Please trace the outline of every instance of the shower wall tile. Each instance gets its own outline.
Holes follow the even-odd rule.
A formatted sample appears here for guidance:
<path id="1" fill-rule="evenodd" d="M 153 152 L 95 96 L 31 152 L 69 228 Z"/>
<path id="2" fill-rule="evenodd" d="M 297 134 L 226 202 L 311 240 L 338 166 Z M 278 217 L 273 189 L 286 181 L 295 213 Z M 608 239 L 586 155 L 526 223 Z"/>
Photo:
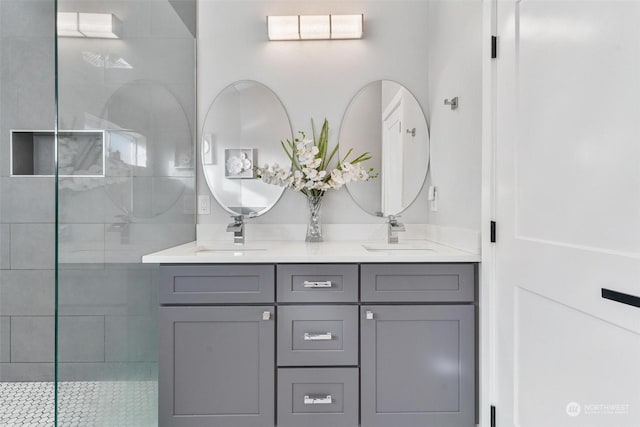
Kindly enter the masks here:
<path id="1" fill-rule="evenodd" d="M 11 224 L 11 263 L 12 269 L 51 269 L 55 268 L 55 224 Z"/>
<path id="2" fill-rule="evenodd" d="M 3 198 L 0 207 L 0 220 L 4 223 L 53 223 L 55 220 L 55 183 L 54 178 L 37 177 L 25 178 L 12 177 L 14 178 L 0 178 L 0 192 Z"/>
<path id="3" fill-rule="evenodd" d="M 4 177 L 8 177 L 11 171 L 10 166 L 10 133 L 8 129 L 4 126 L 2 126 L 1 122 L 5 119 L 2 115 L 4 111 L 1 104 L 4 104 L 5 100 L 4 101 L 5 93 L 0 86 L 0 95 L 1 93 L 0 101 L 0 152 L 0 179 L 4 179 Z"/>
<path id="4" fill-rule="evenodd" d="M 83 188 L 83 184 L 97 181 L 95 178 L 61 178 L 59 182 L 60 183 L 59 198 L 59 216 L 61 224 L 76 223 L 103 223 L 105 219 L 106 194 L 103 188 Z"/>
<path id="5" fill-rule="evenodd" d="M 104 226 L 101 224 L 61 224 L 59 227 L 59 234 L 58 247 L 59 257 L 58 259 L 60 264 L 72 264 L 74 263 L 82 265 L 93 264 L 100 264 L 104 263 L 104 246 L 105 242 L 104 231 Z"/>
<path id="6" fill-rule="evenodd" d="M 0 316 L 0 363 L 10 361 L 10 316 Z M 0 369 L 1 371 L 1 364 Z"/>
<path id="7" fill-rule="evenodd" d="M 54 315 L 54 303 L 55 279 L 53 270 L 10 270 L 8 271 L 3 271 L 0 277 L 0 313 L 5 316 Z"/>
<path id="8" fill-rule="evenodd" d="M 0 224 L 0 269 L 10 269 L 10 224 Z"/>
<path id="9" fill-rule="evenodd" d="M 0 363 L 0 382 L 9 381 L 53 381 L 54 377 L 54 365 L 52 361 L 48 363 Z"/>
<path id="10" fill-rule="evenodd" d="M 65 82 L 63 94 L 59 101 L 60 111 L 64 113 L 63 118 L 68 118 L 72 113 L 77 117 L 82 117 L 78 109 L 88 105 L 98 106 L 95 101 L 104 101 L 104 92 L 101 84 L 104 80 L 105 57 L 110 51 L 108 42 L 113 40 L 100 39 L 82 40 L 75 38 L 58 38 L 58 49 L 60 61 L 59 66 L 60 83 Z M 95 109 L 90 112 L 97 117 L 101 117 L 100 110 Z M 82 97 L 82 90 L 91 90 L 87 95 L 86 99 Z M 79 53 L 79 45 L 83 46 Z M 66 125 L 70 124 L 65 121 Z"/>
<path id="11" fill-rule="evenodd" d="M 59 274 L 59 291 L 60 309 L 62 315 L 99 315 L 122 316 L 132 315 L 149 316 L 155 308 L 156 301 L 154 288 L 156 284 L 151 282 L 151 273 L 149 269 L 143 268 L 137 270 L 121 269 L 107 269 L 90 271 L 62 269 Z"/>
<path id="12" fill-rule="evenodd" d="M 32 37 L 51 37 L 54 30 L 54 4 L 49 0 L 33 0 L 29 1 L 3 0 L 0 3 L 2 10 L 0 25 L 0 36 L 5 37 L 25 36 Z"/>
<path id="13" fill-rule="evenodd" d="M 65 362 L 105 362 L 105 321 L 104 316 L 61 316 L 59 320 L 59 342 L 58 346 L 59 354 L 59 360 Z"/>
<path id="14" fill-rule="evenodd" d="M 11 321 L 11 361 L 16 363 L 27 362 L 53 362 L 54 358 L 54 316 L 12 316 Z"/>
<path id="15" fill-rule="evenodd" d="M 106 349 L 105 360 L 111 362 L 142 362 L 157 361 L 157 341 L 155 338 L 157 335 L 157 320 L 155 316 L 107 316 L 105 320 L 106 324 L 105 333 L 105 343 Z"/>
<path id="16" fill-rule="evenodd" d="M 110 85 L 121 85 L 136 80 L 145 80 L 152 76 L 154 81 L 158 81 L 167 84 L 175 84 L 192 82 L 194 73 L 190 70 L 195 62 L 194 57 L 194 39 L 180 38 L 158 38 L 137 38 L 128 40 L 128 48 L 135 53 L 136 62 L 134 69 L 124 69 L 112 68 L 105 70 L 105 84 Z"/>
<path id="17" fill-rule="evenodd" d="M 11 48 L 11 55 L 12 63 L 10 76 L 13 82 L 18 88 L 17 116 L 13 126 L 25 129 L 53 129 L 55 124 L 55 75 L 54 71 L 55 63 L 53 48 L 55 42 L 54 38 L 13 38 Z"/>
<path id="18" fill-rule="evenodd" d="M 91 362 L 73 363 L 63 362 L 59 364 L 59 374 L 61 379 L 68 381 L 99 381 L 103 380 L 110 381 L 154 380 L 157 380 L 157 363 L 153 362 Z"/>

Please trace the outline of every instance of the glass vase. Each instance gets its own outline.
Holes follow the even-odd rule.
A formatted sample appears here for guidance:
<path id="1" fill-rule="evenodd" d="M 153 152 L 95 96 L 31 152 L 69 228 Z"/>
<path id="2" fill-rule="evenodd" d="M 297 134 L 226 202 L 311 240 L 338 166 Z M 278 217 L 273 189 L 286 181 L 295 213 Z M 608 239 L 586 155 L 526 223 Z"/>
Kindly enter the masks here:
<path id="1" fill-rule="evenodd" d="M 307 195 L 307 201 L 309 209 L 309 219 L 307 228 L 307 232 L 305 242 L 323 242 L 322 232 L 322 228 L 320 220 L 320 216 L 322 200 L 322 195 Z"/>

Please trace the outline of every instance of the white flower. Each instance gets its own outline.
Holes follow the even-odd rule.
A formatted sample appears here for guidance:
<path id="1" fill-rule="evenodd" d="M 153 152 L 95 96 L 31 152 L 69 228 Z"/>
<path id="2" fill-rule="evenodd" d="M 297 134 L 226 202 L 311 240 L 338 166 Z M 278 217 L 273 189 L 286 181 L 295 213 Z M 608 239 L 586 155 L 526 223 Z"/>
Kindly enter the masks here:
<path id="1" fill-rule="evenodd" d="M 337 184 L 342 185 L 345 183 L 342 172 L 341 171 L 337 169 L 333 169 L 331 173 L 331 180 Z"/>
<path id="2" fill-rule="evenodd" d="M 307 168 L 303 168 L 303 172 L 308 180 L 310 180 L 315 181 L 318 177 L 318 171 L 315 169 Z"/>
<path id="3" fill-rule="evenodd" d="M 290 149 L 285 148 L 288 154 L 293 157 L 294 170 L 283 168 L 276 163 L 271 165 L 265 164 L 263 168 L 254 168 L 257 176 L 267 183 L 282 186 L 297 191 L 302 191 L 308 196 L 320 196 L 326 191 L 332 189 L 338 190 L 347 183 L 367 180 L 378 176 L 363 168 L 360 163 L 353 164 L 349 162 L 338 163 L 334 169 L 326 170 L 322 165 L 328 162 L 327 154 L 320 156 L 321 147 L 325 151 L 328 135 L 326 120 L 320 138 L 308 139 L 303 132 L 299 132 L 300 137 L 292 143 L 286 140 Z"/>
<path id="4" fill-rule="evenodd" d="M 284 181 L 285 180 L 289 177 L 290 173 L 284 170 L 285 169 L 281 169 L 276 173 L 277 178 Z"/>
<path id="5" fill-rule="evenodd" d="M 322 159 L 320 158 L 315 158 L 307 164 L 308 166 L 308 167 L 316 169 L 319 167 L 322 162 Z"/>

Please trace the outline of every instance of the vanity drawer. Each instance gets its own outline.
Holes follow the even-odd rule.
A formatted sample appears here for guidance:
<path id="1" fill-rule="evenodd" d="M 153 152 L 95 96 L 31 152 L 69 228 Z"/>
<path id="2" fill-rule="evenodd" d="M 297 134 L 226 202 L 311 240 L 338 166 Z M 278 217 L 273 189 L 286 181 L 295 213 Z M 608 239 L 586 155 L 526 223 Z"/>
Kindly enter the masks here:
<path id="1" fill-rule="evenodd" d="M 279 368 L 278 373 L 278 427 L 358 427 L 359 378 L 357 368 L 291 368 L 285 369 Z"/>
<path id="2" fill-rule="evenodd" d="M 278 311 L 277 329 L 278 333 L 277 351 L 279 366 L 289 366 L 358 365 L 358 306 L 279 306 Z"/>
<path id="3" fill-rule="evenodd" d="M 233 303 L 265 303 L 274 302 L 275 274 L 275 265 L 162 265 L 160 269 L 160 283 L 159 298 L 161 304 L 202 304 Z"/>
<path id="4" fill-rule="evenodd" d="M 358 298 L 358 266 L 354 264 L 284 264 L 277 266 L 277 296 L 279 302 L 356 302 Z"/>
<path id="5" fill-rule="evenodd" d="M 361 301 L 366 302 L 473 302 L 475 298 L 475 264 L 469 263 L 459 264 L 362 264 L 361 269 Z"/>

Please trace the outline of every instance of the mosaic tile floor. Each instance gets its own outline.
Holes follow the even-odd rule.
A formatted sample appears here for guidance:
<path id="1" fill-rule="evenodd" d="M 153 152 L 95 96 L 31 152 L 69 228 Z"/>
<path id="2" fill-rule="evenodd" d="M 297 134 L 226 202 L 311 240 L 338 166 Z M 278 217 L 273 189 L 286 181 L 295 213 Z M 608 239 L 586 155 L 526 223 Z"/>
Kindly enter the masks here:
<path id="1" fill-rule="evenodd" d="M 64 382 L 59 384 L 59 427 L 157 427 L 157 381 L 94 381 L 92 382 Z M 0 426 L 5 427 L 21 426 L 38 427 L 53 427 L 54 388 L 52 382 L 0 382 Z"/>

